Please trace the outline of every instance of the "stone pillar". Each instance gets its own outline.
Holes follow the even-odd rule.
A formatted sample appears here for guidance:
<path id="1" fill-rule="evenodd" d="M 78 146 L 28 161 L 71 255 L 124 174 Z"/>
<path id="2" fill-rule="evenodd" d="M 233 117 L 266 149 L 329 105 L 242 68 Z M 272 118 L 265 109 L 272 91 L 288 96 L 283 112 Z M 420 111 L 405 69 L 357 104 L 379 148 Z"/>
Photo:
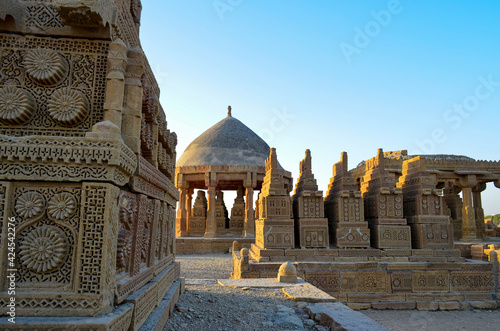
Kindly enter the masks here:
<path id="1" fill-rule="evenodd" d="M 212 186 L 207 188 L 207 196 L 208 194 L 207 202 L 207 214 L 206 233 L 205 231 L 204 237 L 215 237 L 216 235 L 216 227 L 217 229 L 215 209 L 216 207 L 216 190 L 215 186 Z"/>
<path id="2" fill-rule="evenodd" d="M 110 44 L 109 49 L 110 51 L 108 55 L 108 73 L 106 77 L 106 85 L 104 105 L 104 121 L 109 121 L 111 122 L 121 129 L 122 123 L 122 110 L 124 98 L 124 92 L 125 76 L 124 74 L 127 63 L 127 47 L 121 39 L 117 39 Z"/>
<path id="3" fill-rule="evenodd" d="M 141 80 L 144 68 L 144 55 L 139 46 L 137 46 L 128 50 L 128 62 L 125 75 L 125 91 L 124 110 L 121 127 L 122 127 L 122 136 L 126 145 L 131 148 L 134 153 L 140 154 L 141 148 L 141 143 L 140 139 L 141 135 L 141 124 L 142 108 L 143 90 Z"/>
<path id="4" fill-rule="evenodd" d="M 253 205 L 253 193 L 254 191 L 252 187 L 246 187 L 245 198 L 245 210 L 244 229 L 243 236 L 247 238 L 255 238 L 255 217 Z"/>
<path id="5" fill-rule="evenodd" d="M 454 240 L 460 240 L 462 236 L 462 223 L 463 225 L 462 217 L 462 213 L 463 205 L 462 200 L 459 195 L 461 189 L 452 182 L 448 182 L 446 186 L 443 189 L 444 199 L 449 209 L 450 220 L 453 225 L 454 229 Z"/>
<path id="6" fill-rule="evenodd" d="M 476 226 L 476 231 L 477 237 L 482 239 L 484 238 L 485 230 L 484 215 L 484 211 L 482 207 L 481 193 L 486 189 L 486 183 L 479 183 L 472 189 L 472 193 L 474 209 L 475 214 Z"/>
<path id="7" fill-rule="evenodd" d="M 188 187 L 180 187 L 180 196 L 178 204 L 177 216 L 176 223 L 176 236 L 179 237 L 183 237 L 188 235 L 187 228 L 187 212 L 186 208 L 187 202 L 186 204 L 187 197 Z"/>
<path id="8" fill-rule="evenodd" d="M 244 227 L 243 236 L 249 238 L 255 238 L 255 212 L 253 207 L 254 199 L 253 193 L 257 185 L 257 174 L 254 172 L 247 172 L 247 178 L 244 180 L 243 185 L 245 188 L 245 212 Z"/>
<path id="9" fill-rule="evenodd" d="M 478 241 L 479 239 L 476 232 L 476 217 L 474 208 L 473 203 L 472 192 L 472 188 L 477 185 L 477 179 L 475 175 L 465 175 L 465 177 L 461 177 L 458 184 L 462 189 L 462 196 L 463 200 L 462 215 L 463 224 L 462 229 L 462 237 L 461 241 Z"/>
<path id="10" fill-rule="evenodd" d="M 213 172 L 209 172 L 205 174 L 205 184 L 207 188 L 207 214 L 206 229 L 204 237 L 215 237 L 217 233 L 216 212 L 216 194 L 217 178 L 217 174 Z"/>
<path id="11" fill-rule="evenodd" d="M 190 222 L 191 215 L 192 211 L 192 198 L 194 191 L 194 189 L 192 188 L 188 188 L 186 198 L 186 224 L 189 224 Z M 186 229 L 188 232 L 188 228 L 186 225 Z"/>

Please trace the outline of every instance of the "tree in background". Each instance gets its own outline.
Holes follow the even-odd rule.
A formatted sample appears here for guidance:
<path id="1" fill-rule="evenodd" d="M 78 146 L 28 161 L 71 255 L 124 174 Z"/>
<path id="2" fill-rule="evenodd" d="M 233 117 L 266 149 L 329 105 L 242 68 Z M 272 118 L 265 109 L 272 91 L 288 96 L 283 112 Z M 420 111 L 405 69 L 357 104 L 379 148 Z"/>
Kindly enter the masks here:
<path id="1" fill-rule="evenodd" d="M 485 216 L 485 219 L 489 219 L 491 218 L 493 224 L 497 225 L 498 227 L 500 224 L 500 214 L 495 214 L 497 215 L 491 215 Z"/>

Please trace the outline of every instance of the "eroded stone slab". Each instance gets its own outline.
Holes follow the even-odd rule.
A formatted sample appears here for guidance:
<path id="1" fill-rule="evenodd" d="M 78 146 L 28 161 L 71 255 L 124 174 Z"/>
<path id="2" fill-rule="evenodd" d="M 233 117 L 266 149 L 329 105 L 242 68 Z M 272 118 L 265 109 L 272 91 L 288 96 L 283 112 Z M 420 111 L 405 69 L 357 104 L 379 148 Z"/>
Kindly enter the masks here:
<path id="1" fill-rule="evenodd" d="M 338 301 L 333 303 L 329 302 L 327 303 L 318 303 L 306 306 L 304 310 L 312 316 L 320 315 L 320 324 L 328 327 L 332 330 L 344 330 L 351 331 L 349 330 L 364 331 L 386 331 L 390 330 L 382 326 L 372 319 L 361 313 L 353 310 Z"/>

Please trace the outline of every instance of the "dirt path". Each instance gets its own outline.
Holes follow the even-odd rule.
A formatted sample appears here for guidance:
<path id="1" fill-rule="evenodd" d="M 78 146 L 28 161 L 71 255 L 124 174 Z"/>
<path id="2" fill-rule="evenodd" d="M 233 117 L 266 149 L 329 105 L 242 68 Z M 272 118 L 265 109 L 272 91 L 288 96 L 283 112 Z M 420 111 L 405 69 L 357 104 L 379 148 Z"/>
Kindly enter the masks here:
<path id="1" fill-rule="evenodd" d="M 180 298 L 178 305 L 181 311 L 176 311 L 169 320 L 164 330 L 243 330 L 326 330 L 304 316 L 301 304 L 286 299 L 280 290 L 272 289 L 249 289 L 245 290 L 219 286 L 214 279 L 229 278 L 232 270 L 232 254 L 205 254 L 203 255 L 176 255 L 176 261 L 181 261 L 181 277 L 187 278 L 186 292 Z M 500 330 L 500 310 L 493 311 L 483 310 L 459 311 L 375 310 L 361 311 L 382 325 L 392 330 L 437 330 L 441 331 L 454 330 Z M 290 322 L 294 320 L 293 315 L 297 316 L 302 324 L 286 326 L 279 325 L 278 316 L 288 316 Z M 213 281 L 191 281 L 194 279 L 210 279 Z"/>

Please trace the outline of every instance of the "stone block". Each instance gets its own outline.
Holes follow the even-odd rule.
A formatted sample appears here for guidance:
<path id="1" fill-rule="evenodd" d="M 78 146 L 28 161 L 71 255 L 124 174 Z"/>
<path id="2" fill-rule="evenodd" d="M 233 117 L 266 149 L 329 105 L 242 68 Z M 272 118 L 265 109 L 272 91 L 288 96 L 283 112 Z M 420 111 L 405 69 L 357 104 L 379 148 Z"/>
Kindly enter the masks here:
<path id="1" fill-rule="evenodd" d="M 445 311 L 450 310 L 459 310 L 460 308 L 460 303 L 457 301 L 443 301 L 445 302 L 439 302 L 438 304 L 439 306 L 439 310 Z"/>
<path id="2" fill-rule="evenodd" d="M 439 257 L 461 257 L 460 252 L 460 250 L 456 249 L 437 249 L 433 251 L 434 256 Z"/>
<path id="3" fill-rule="evenodd" d="M 329 248 L 328 218 L 315 218 L 307 219 L 309 218 L 302 219 L 302 217 L 299 221 L 299 246 L 302 248 Z"/>
<path id="4" fill-rule="evenodd" d="M 487 272 L 457 271 L 451 271 L 451 292 L 495 292 L 495 282 L 493 274 Z"/>
<path id="5" fill-rule="evenodd" d="M 394 272 L 390 274 L 391 280 L 391 290 L 393 293 L 397 293 L 401 292 L 410 293 L 412 290 L 412 276 L 413 276 L 412 272 Z"/>
<path id="6" fill-rule="evenodd" d="M 435 301 L 424 301 L 420 302 L 416 302 L 416 309 L 420 311 L 434 311 L 439 309 L 439 303 Z"/>
<path id="7" fill-rule="evenodd" d="M 449 292 L 450 287 L 449 272 L 447 271 L 414 271 L 412 279 L 412 291 L 416 293 L 429 292 Z"/>
<path id="8" fill-rule="evenodd" d="M 404 225 L 374 225 L 371 229 L 372 243 L 374 247 L 379 248 L 402 248 L 411 249 L 411 233 L 410 226 Z"/>
<path id="9" fill-rule="evenodd" d="M 411 294 L 406 294 L 406 301 L 427 301 L 425 302 L 436 301 L 434 300 L 434 296 L 433 294 L 423 293 L 415 293 Z"/>
<path id="10" fill-rule="evenodd" d="M 420 262 L 398 262 L 396 263 L 390 263 L 387 265 L 387 269 L 390 270 L 425 270 L 427 265 L 426 263 Z"/>
<path id="11" fill-rule="evenodd" d="M 359 271 L 355 272 L 340 272 L 341 286 L 341 291 L 349 293 L 388 293 L 388 281 L 387 272 L 383 271 Z"/>
<path id="12" fill-rule="evenodd" d="M 325 326 L 332 330 L 360 330 L 383 331 L 388 331 L 388 329 L 382 326 L 362 313 L 353 310 L 339 302 L 333 303 L 320 303 L 309 305 L 305 307 L 306 312 L 311 316 L 320 315 L 320 324 Z"/>
<path id="13" fill-rule="evenodd" d="M 486 301 L 493 300 L 493 296 L 492 293 L 465 293 L 465 300 L 468 301 Z"/>
<path id="14" fill-rule="evenodd" d="M 416 308 L 416 302 L 403 301 L 401 302 L 384 302 L 372 303 L 372 308 L 374 309 L 378 309 L 382 310 L 386 309 L 395 310 L 411 310 Z"/>
<path id="15" fill-rule="evenodd" d="M 340 288 L 339 283 L 339 271 L 333 272 L 334 271 L 322 272 L 318 271 L 312 272 L 306 271 L 304 280 L 329 294 L 338 293 Z"/>
<path id="16" fill-rule="evenodd" d="M 368 228 L 367 224 L 362 228 L 344 227 L 335 229 L 336 233 L 335 239 L 336 239 L 335 245 L 340 248 L 354 248 L 363 247 L 370 248 L 370 231 Z"/>
<path id="17" fill-rule="evenodd" d="M 470 301 L 470 304 L 471 308 L 477 309 L 481 309 L 494 310 L 497 308 L 497 301 L 489 300 L 491 301 Z"/>
<path id="18" fill-rule="evenodd" d="M 434 296 L 435 301 L 455 301 L 459 302 L 460 301 L 464 301 L 464 295 L 460 293 L 435 293 Z"/>
<path id="19" fill-rule="evenodd" d="M 357 271 L 370 270 L 379 270 L 380 268 L 379 263 L 377 262 L 356 262 L 356 269 Z"/>
<path id="20" fill-rule="evenodd" d="M 434 249 L 453 248 L 453 226 L 450 224 L 411 224 L 411 228 L 412 236 L 413 247 L 425 249 L 425 248 Z"/>
<path id="21" fill-rule="evenodd" d="M 427 264 L 427 270 L 460 270 L 461 268 L 460 264 L 445 262 L 437 262 L 439 263 L 434 262 L 430 262 L 428 263 Z"/>
<path id="22" fill-rule="evenodd" d="M 381 251 L 378 249 L 339 249 L 339 257 L 364 257 L 381 256 Z"/>
<path id="23" fill-rule="evenodd" d="M 360 310 L 372 309 L 371 308 L 371 303 L 358 303 L 348 302 L 346 305 L 350 308 L 357 311 Z"/>
<path id="24" fill-rule="evenodd" d="M 412 250 L 408 248 L 406 249 L 385 249 L 384 251 L 386 255 L 386 256 L 403 257 L 408 257 L 412 255 Z"/>

